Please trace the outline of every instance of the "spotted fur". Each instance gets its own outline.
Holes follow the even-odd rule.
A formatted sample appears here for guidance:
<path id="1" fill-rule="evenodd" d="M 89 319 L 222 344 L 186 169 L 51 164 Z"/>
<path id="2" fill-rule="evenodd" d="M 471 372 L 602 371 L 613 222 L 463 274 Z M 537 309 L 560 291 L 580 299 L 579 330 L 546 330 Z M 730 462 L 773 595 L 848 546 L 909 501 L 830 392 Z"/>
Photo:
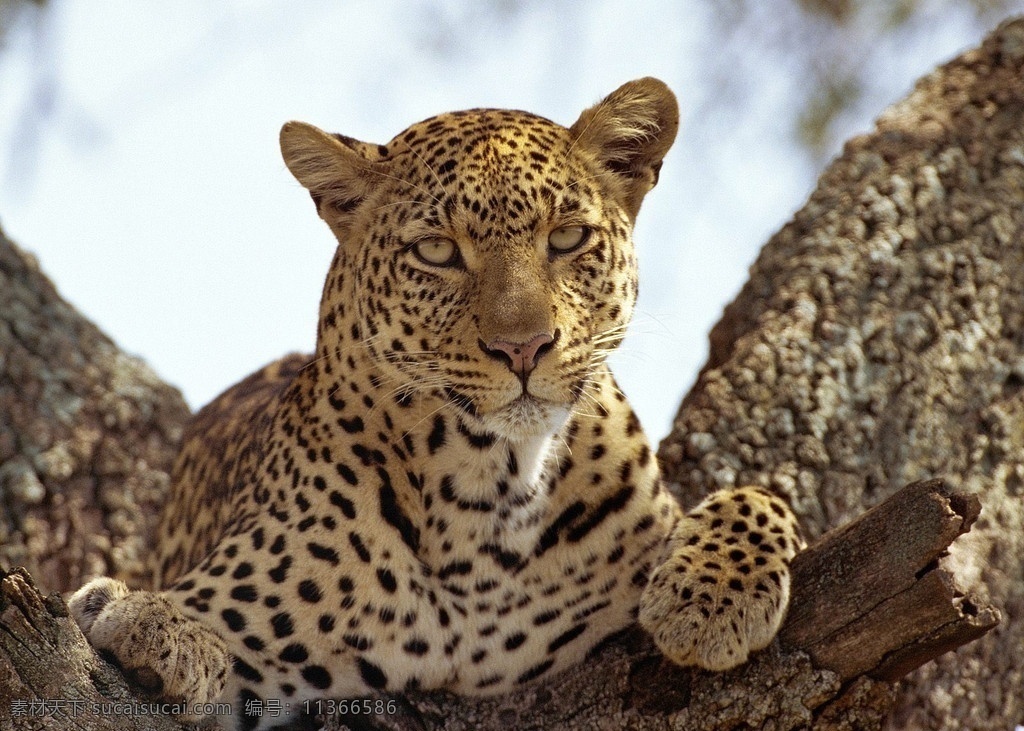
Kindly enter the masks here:
<path id="1" fill-rule="evenodd" d="M 717 669 L 732 667 L 772 640 L 788 601 L 788 561 L 797 548 L 796 525 L 782 501 L 754 487 L 716 495 L 686 517 L 661 484 L 650 446 L 605 362 L 629 323 L 638 289 L 632 224 L 676 134 L 679 115 L 673 94 L 656 79 L 626 83 L 567 128 L 519 110 L 473 110 L 441 115 L 412 126 L 385 145 L 371 145 L 292 121 L 280 133 L 284 159 L 339 242 L 323 291 L 315 355 L 289 357 L 240 382 L 195 416 L 178 460 L 157 549 L 159 592 L 136 592 L 99 578 L 75 594 L 71 609 L 94 644 L 112 652 L 126 668 L 151 668 L 167 697 L 234 702 L 229 724 L 256 729 L 272 720 L 244 713 L 246 701 L 276 698 L 297 707 L 302 699 L 358 696 L 379 691 L 442 689 L 469 695 L 506 692 L 572 667 L 607 636 L 640 619 L 672 660 Z"/>

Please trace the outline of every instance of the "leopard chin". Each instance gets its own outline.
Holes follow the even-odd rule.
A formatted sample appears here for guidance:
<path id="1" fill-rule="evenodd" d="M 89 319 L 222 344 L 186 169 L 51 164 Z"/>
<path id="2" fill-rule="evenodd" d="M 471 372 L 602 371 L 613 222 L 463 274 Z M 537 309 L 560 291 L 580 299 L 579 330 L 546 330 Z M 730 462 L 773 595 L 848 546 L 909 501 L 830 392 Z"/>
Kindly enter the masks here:
<path id="1" fill-rule="evenodd" d="M 523 393 L 499 409 L 483 417 L 482 421 L 487 429 L 513 442 L 553 435 L 563 427 L 572 413 L 569 406 L 541 399 L 528 393 Z"/>

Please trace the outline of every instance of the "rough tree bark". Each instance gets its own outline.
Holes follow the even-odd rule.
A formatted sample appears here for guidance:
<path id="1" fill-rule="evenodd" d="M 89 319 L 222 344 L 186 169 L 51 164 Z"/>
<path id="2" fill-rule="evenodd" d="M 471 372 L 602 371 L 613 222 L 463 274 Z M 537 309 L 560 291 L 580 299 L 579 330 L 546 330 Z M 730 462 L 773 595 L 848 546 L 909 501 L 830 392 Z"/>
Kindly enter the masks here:
<path id="1" fill-rule="evenodd" d="M 659 452 L 667 476 L 687 505 L 717 487 L 747 483 L 769 484 L 789 496 L 812 538 L 825 537 L 794 563 L 794 603 L 780 642 L 738 671 L 715 676 L 666 666 L 638 631 L 615 640 L 580 671 L 513 697 L 477 702 L 435 694 L 401 700 L 401 712 L 373 722 L 383 728 L 880 729 L 1010 729 L 1024 718 L 1024 504 L 1024 26 L 1024 20 L 1002 26 L 982 46 L 926 77 L 908 99 L 885 112 L 873 133 L 851 140 L 800 214 L 765 246 L 746 286 L 712 334 L 712 355 Z M 44 590 L 72 590 L 88 575 L 107 573 L 146 585 L 145 557 L 173 449 L 187 414 L 179 395 L 72 311 L 28 258 L 0 236 L 0 566 L 25 565 Z M 164 720 L 116 713 L 53 719 L 31 713 L 30 699 L 130 699 L 120 679 L 86 647 L 58 597 L 43 598 L 21 572 L 0 580 L 0 727 L 109 729 L 156 728 Z M 931 657 L 983 634 L 997 619 L 1004 620 L 986 636 L 927 664 L 897 687 L 892 683 Z M 875 509 L 852 524 L 825 534 L 874 504 Z M 900 489 L 908 482 L 937 475 L 946 477 Z"/>
<path id="2" fill-rule="evenodd" d="M 687 503 L 718 487 L 749 482 L 770 485 L 789 497 L 812 536 L 845 521 L 913 479 L 944 474 L 956 488 L 981 495 L 985 509 L 975 529 L 952 547 L 950 561 L 968 584 L 1002 609 L 1004 621 L 991 635 L 924 668 L 905 681 L 889 729 L 1011 729 L 1024 719 L 1024 262 L 1024 20 L 998 28 L 983 44 L 920 81 L 908 98 L 884 112 L 872 133 L 853 139 L 823 175 L 806 206 L 763 248 L 748 282 L 711 333 L 711 355 L 696 386 L 686 397 L 658 458 Z"/>

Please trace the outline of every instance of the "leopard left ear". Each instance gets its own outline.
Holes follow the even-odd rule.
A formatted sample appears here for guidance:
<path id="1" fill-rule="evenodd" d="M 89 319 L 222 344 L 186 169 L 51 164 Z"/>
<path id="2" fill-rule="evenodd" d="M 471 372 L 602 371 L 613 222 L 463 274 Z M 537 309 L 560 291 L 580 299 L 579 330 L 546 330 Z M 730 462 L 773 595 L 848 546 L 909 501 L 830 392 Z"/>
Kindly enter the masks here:
<path id="1" fill-rule="evenodd" d="M 625 83 L 597 104 L 583 112 L 570 129 L 578 147 L 593 154 L 602 166 L 612 173 L 612 181 L 621 191 L 622 201 L 630 215 L 635 219 L 644 196 L 656 185 L 663 158 L 674 141 L 679 125 L 679 112 L 676 97 L 664 82 L 650 76 Z"/>

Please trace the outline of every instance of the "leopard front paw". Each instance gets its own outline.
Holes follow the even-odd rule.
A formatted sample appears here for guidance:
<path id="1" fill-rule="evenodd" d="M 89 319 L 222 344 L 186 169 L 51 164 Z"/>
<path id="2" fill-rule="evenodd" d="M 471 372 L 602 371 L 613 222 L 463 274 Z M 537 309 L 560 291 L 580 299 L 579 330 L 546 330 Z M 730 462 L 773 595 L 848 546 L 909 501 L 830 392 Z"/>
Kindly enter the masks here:
<path id="1" fill-rule="evenodd" d="M 107 578 L 91 580 L 68 600 L 71 614 L 93 646 L 112 655 L 127 677 L 146 691 L 167 702 L 184 704 L 186 708 L 213 702 L 223 691 L 231 658 L 225 644 L 218 635 L 197 621 L 185 616 L 162 594 L 144 591 L 132 591 L 122 582 Z M 185 713 L 180 718 L 190 721 L 198 720 L 201 716 Z"/>
<path id="2" fill-rule="evenodd" d="M 671 538 L 667 560 L 654 571 L 641 599 L 639 620 L 668 658 L 680 665 L 695 665 L 720 672 L 746 662 L 750 653 L 768 646 L 778 631 L 788 606 L 790 581 L 788 563 L 802 544 L 793 515 L 781 500 L 759 488 L 742 488 L 712 495 L 682 520 Z"/>

